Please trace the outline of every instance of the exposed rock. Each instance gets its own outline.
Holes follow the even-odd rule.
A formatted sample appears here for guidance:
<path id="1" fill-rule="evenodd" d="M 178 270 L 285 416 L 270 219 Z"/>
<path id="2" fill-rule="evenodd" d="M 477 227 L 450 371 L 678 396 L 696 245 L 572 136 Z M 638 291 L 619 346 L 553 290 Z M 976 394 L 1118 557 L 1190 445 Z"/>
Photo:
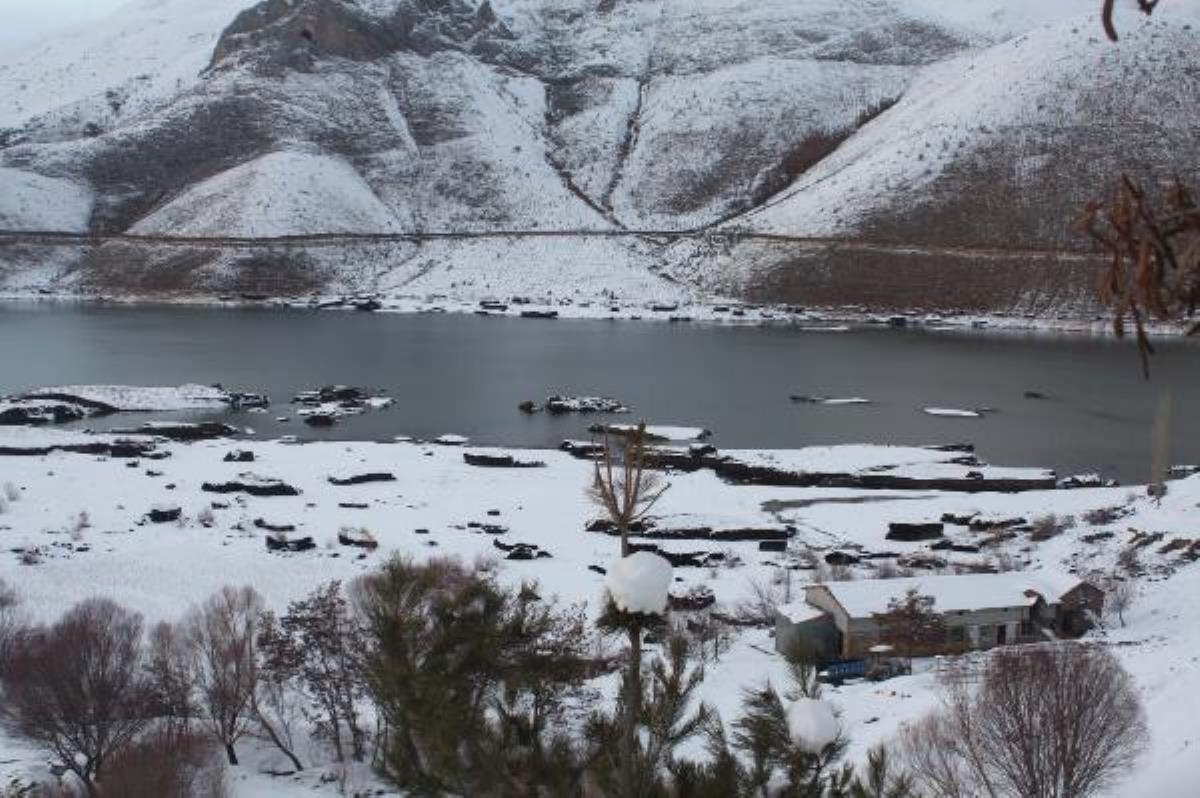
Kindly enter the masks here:
<path id="1" fill-rule="evenodd" d="M 605 448 L 603 444 L 595 442 L 585 441 L 564 440 L 559 446 L 559 449 L 570 454 L 579 459 L 594 459 L 603 455 Z"/>
<path id="2" fill-rule="evenodd" d="M 526 310 L 521 312 L 520 317 L 524 319 L 557 319 L 559 315 L 558 311 L 550 310 Z"/>
<path id="3" fill-rule="evenodd" d="M 969 524 L 969 529 L 973 532 L 988 532 L 1026 526 L 1028 523 L 1027 519 L 1020 517 L 1015 518 L 999 519 L 985 519 L 975 518 Z"/>
<path id="4" fill-rule="evenodd" d="M 947 564 L 944 559 L 932 555 L 914 554 L 905 555 L 898 559 L 897 563 L 900 567 L 905 568 L 923 570 L 940 570 L 945 568 Z"/>
<path id="5" fill-rule="evenodd" d="M 665 550 L 656 545 L 631 543 L 630 552 L 648 552 L 657 555 L 668 561 L 672 567 L 682 567 L 703 568 L 710 567 L 715 564 L 724 561 L 725 555 L 720 552 L 676 552 Z"/>
<path id="6" fill-rule="evenodd" d="M 317 548 L 315 541 L 310 537 L 303 537 L 295 539 L 289 539 L 285 537 L 277 537 L 267 536 L 265 539 L 266 547 L 269 552 L 290 552 L 297 553 L 312 550 Z"/>
<path id="7" fill-rule="evenodd" d="M 238 479 L 218 483 L 204 482 L 201 487 L 202 491 L 222 494 L 243 493 L 258 497 L 294 496 L 299 495 L 300 491 L 294 487 L 278 479 L 261 477 L 249 474 L 241 474 Z"/>
<path id="8" fill-rule="evenodd" d="M 497 539 L 493 539 L 493 546 L 506 554 L 505 560 L 526 561 L 538 559 L 553 558 L 551 553 L 534 544 L 516 543 L 511 544 L 505 543 Z"/>
<path id="9" fill-rule="evenodd" d="M 340 530 L 338 534 L 338 541 L 340 545 L 351 547 L 361 548 L 366 550 L 373 551 L 378 548 L 378 542 L 370 532 L 364 528 L 357 529 L 346 527 Z"/>
<path id="10" fill-rule="evenodd" d="M 546 464 L 541 461 L 521 461 L 510 455 L 495 455 L 475 453 L 463 453 L 463 459 L 466 464 L 479 467 L 496 468 L 514 468 L 518 469 L 529 468 L 543 468 Z"/>
<path id="11" fill-rule="evenodd" d="M 146 515 L 147 518 L 150 522 L 158 524 L 179 521 L 182 515 L 181 508 L 177 506 L 160 505 L 151 508 Z"/>
<path id="12" fill-rule="evenodd" d="M 697 612 L 705 610 L 714 605 L 716 601 L 714 592 L 706 586 L 700 586 L 691 590 L 687 594 L 680 596 L 670 594 L 668 600 L 668 605 L 671 610 L 677 612 Z"/>
<path id="13" fill-rule="evenodd" d="M 777 540 L 765 540 L 758 543 L 758 550 L 764 552 L 786 552 L 788 544 L 787 541 Z"/>
<path id="14" fill-rule="evenodd" d="M 148 459 L 159 459 L 158 454 L 166 455 L 170 453 L 156 453 L 156 443 L 150 440 L 118 440 L 112 441 L 101 441 L 85 443 L 57 444 L 26 446 L 0 446 L 0 456 L 42 456 L 58 451 L 89 455 L 106 456 L 116 459 L 131 459 L 144 457 Z M 137 467 L 136 463 L 130 467 Z"/>
<path id="15" fill-rule="evenodd" d="M 629 408 L 618 400 L 606 397 L 572 396 L 555 395 L 548 397 L 544 407 L 546 411 L 555 415 L 574 413 L 586 414 L 595 413 L 629 413 Z"/>
<path id="16" fill-rule="evenodd" d="M 241 431 L 230 425 L 218 422 L 205 421 L 193 423 L 175 422 L 146 422 L 140 429 L 132 430 L 116 430 L 115 434 L 147 434 L 178 441 L 190 441 L 209 440 L 237 436 Z"/>
<path id="17" fill-rule="evenodd" d="M 392 482 L 396 481 L 396 477 L 391 472 L 372 472 L 346 476 L 341 477 L 333 476 L 328 477 L 328 480 L 331 484 L 339 486 L 346 486 L 384 482 Z"/>
<path id="18" fill-rule="evenodd" d="M 904 523 L 894 522 L 889 524 L 889 529 L 885 537 L 889 540 L 909 542 L 914 542 L 939 539 L 943 537 L 943 531 L 944 527 L 942 523 Z"/>
<path id="19" fill-rule="evenodd" d="M 833 566 L 848 566 L 858 564 L 861 559 L 859 556 L 845 551 L 834 551 L 826 554 L 824 559 L 827 564 Z"/>
<path id="20" fill-rule="evenodd" d="M 337 422 L 337 416 L 332 414 L 320 413 L 311 413 L 303 416 L 304 423 L 310 426 L 320 428 L 326 428 L 334 426 Z"/>
<path id="21" fill-rule="evenodd" d="M 253 451 L 245 450 L 234 450 L 227 453 L 222 460 L 225 462 L 234 462 L 238 463 L 251 462 L 255 462 L 255 456 Z"/>
<path id="22" fill-rule="evenodd" d="M 266 521 L 262 518 L 256 518 L 253 523 L 256 528 L 278 533 L 287 533 L 294 532 L 296 528 L 294 524 L 272 524 Z"/>

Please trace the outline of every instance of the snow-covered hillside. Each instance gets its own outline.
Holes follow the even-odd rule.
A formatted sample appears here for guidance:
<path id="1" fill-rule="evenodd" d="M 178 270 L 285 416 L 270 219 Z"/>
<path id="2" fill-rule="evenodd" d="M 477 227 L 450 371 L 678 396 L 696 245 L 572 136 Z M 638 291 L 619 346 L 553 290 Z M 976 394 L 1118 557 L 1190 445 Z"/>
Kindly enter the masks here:
<path id="1" fill-rule="evenodd" d="M 91 192 L 86 186 L 72 180 L 49 177 L 13 168 L 0 167 L 0 220 L 0 228 L 9 229 L 58 230 L 74 232 L 86 232 L 93 202 Z"/>
<path id="2" fill-rule="evenodd" d="M 283 151 L 266 155 L 217 175 L 190 188 L 182 195 L 142 220 L 131 231 L 143 235 L 165 235 L 251 237 L 268 237 L 292 234 L 369 231 L 394 232 L 400 229 L 397 221 L 350 165 L 336 158 L 300 152 Z"/>
<path id="3" fill-rule="evenodd" d="M 0 58 L 0 222 L 6 228 L 224 237 L 314 233 L 629 233 L 615 247 L 614 273 L 652 271 L 698 287 L 776 301 L 876 304 L 875 277 L 839 277 L 864 261 L 781 241 L 722 244 L 659 237 L 648 247 L 640 232 L 752 231 L 773 236 L 834 236 L 902 244 L 921 255 L 932 245 L 963 250 L 939 256 L 956 269 L 969 269 L 978 245 L 1050 250 L 1081 247 L 1066 230 L 1077 210 L 1123 169 L 1143 178 L 1193 172 L 1199 151 L 1191 112 L 1200 94 L 1196 81 L 1170 79 L 1200 66 L 1200 3 L 1165 2 L 1151 21 L 1121 3 L 1119 46 L 1104 41 L 1094 0 L 945 3 L 932 0 L 455 0 L 434 4 L 392 0 L 229 0 L 200 4 L 177 0 L 137 0 L 102 23 Z M 12 248 L 0 268 L 5 284 L 79 290 L 274 290 L 224 252 L 84 246 L 71 253 Z M 362 264 L 309 251 L 285 255 L 304 286 L 335 285 L 366 291 L 408 280 L 406 263 Z M 467 270 L 451 282 L 469 285 L 491 280 L 470 264 L 496 271 L 530 270 L 507 241 L 494 251 L 475 242 L 436 244 Z M 1028 277 L 1005 268 L 962 307 L 999 310 L 1029 303 Z M 870 272 L 902 287 L 925 282 L 911 261 L 872 259 Z M 72 188 L 68 212 L 44 198 Z M 1062 310 L 1066 301 L 1055 288 L 1040 306 Z M 920 306 L 921 293 L 908 292 L 893 307 Z M 818 277 L 830 290 L 808 295 Z M 120 259 L 130 279 L 113 279 Z M 591 281 L 590 264 L 572 276 Z"/>
<path id="4" fill-rule="evenodd" d="M 86 123 L 94 123 L 107 128 L 186 91 L 199 80 L 201 71 L 207 66 L 218 37 L 237 12 L 253 4 L 256 0 L 131 0 L 106 19 L 69 29 L 0 56 L 0 128 L 22 129 L 29 124 L 31 137 L 77 137 Z"/>

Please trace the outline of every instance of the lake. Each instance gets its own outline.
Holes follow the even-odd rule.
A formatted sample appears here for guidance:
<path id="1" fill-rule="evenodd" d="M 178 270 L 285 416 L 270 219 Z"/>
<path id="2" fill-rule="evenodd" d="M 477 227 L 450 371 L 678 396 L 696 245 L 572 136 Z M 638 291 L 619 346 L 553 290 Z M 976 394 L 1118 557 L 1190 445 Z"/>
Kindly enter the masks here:
<path id="1" fill-rule="evenodd" d="M 992 464 L 1054 467 L 1064 474 L 1096 470 L 1130 483 L 1149 479 L 1154 418 L 1160 395 L 1169 391 L 1174 406 L 1171 463 L 1200 462 L 1200 380 L 1200 347 L 1182 340 L 1161 342 L 1150 382 L 1143 380 L 1133 344 L 1104 338 L 1045 334 L 867 328 L 841 332 L 811 332 L 785 326 L 745 327 L 620 321 L 532 320 L 445 314 L 408 315 L 299 310 L 11 303 L 0 306 L 0 394 L 62 384 L 172 385 L 195 382 L 268 393 L 275 402 L 269 414 L 222 412 L 154 414 L 152 418 L 215 419 L 253 428 L 259 436 L 295 435 L 308 439 L 384 440 L 400 434 L 428 438 L 447 433 L 467 434 L 474 443 L 529 447 L 556 446 L 564 437 L 586 438 L 590 417 L 521 414 L 518 403 L 555 393 L 608 395 L 618 398 L 651 423 L 704 426 L 714 431 L 712 442 L 723 448 L 782 448 L 849 442 L 923 444 L 969 442 Z M 383 390 L 396 400 L 392 408 L 351 418 L 326 431 L 274 418 L 291 412 L 288 402 L 297 391 L 334 382 Z M 873 404 L 841 407 L 792 403 L 790 394 L 870 398 Z M 921 412 L 925 407 L 994 408 L 981 419 L 939 418 Z M 135 425 L 151 415 L 92 420 L 96 429 Z M 1045 394 L 1045 399 L 1025 398 L 1027 390 Z"/>

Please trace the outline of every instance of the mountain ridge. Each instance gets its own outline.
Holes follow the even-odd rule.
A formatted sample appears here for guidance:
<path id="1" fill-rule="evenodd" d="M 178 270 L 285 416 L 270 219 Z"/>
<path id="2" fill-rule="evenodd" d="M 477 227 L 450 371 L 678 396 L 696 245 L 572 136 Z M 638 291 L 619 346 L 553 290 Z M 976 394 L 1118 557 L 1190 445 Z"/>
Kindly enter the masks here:
<path id="1" fill-rule="evenodd" d="M 1078 92 L 1148 147 L 1147 118 L 1172 134 L 1138 163 L 1149 175 L 1190 161 L 1187 116 L 1195 87 L 1118 106 L 1136 83 L 1200 61 L 1189 13 L 1135 25 L 1119 49 L 1101 42 L 1091 3 L 1073 0 L 1052 12 L 1035 3 L 985 3 L 971 11 L 919 0 L 748 2 L 469 0 L 271 0 L 253 5 L 224 0 L 236 13 L 220 32 L 188 33 L 189 38 L 213 42 L 210 59 L 193 82 L 96 123 L 102 130 L 76 130 L 83 99 L 32 117 L 0 139 L 0 185 L 40 185 L 42 194 L 22 202 L 0 202 L 0 229 L 35 229 L 47 186 L 76 186 L 72 232 L 269 238 L 317 232 L 412 233 L 569 230 L 642 233 L 711 231 L 727 241 L 714 249 L 706 240 L 660 242 L 625 264 L 681 279 L 697 290 L 805 302 L 805 275 L 844 268 L 837 255 L 818 264 L 806 244 L 798 254 L 783 241 L 738 243 L 742 230 L 788 238 L 908 242 L 942 250 L 986 246 L 1049 251 L 1078 248 L 1063 230 L 1119 154 L 1084 114 L 1052 113 L 1096 63 L 1138 75 L 1111 88 L 1096 80 Z M 238 272 L 237 254 L 190 258 L 187 267 L 137 253 L 126 280 L 110 267 L 109 243 L 51 255 L 26 248 L 9 249 L 3 274 L 18 275 L 37 257 L 56 261 L 56 286 L 89 290 L 145 290 L 144 275 L 171 291 L 210 290 Z M 388 262 L 363 271 L 329 263 L 308 286 L 371 290 L 357 275 L 386 273 Z M 1087 154 L 1094 166 L 1058 189 L 1052 181 L 1076 152 Z M 1014 183 L 1049 198 L 995 213 Z M 945 157 L 928 155 L 930 131 L 952 129 L 958 138 Z M 139 0 L 167 17 L 179 0 Z M 1074 66 L 1054 60 L 1056 46 L 1075 59 Z M 311 166 L 321 187 L 296 176 Z"/>

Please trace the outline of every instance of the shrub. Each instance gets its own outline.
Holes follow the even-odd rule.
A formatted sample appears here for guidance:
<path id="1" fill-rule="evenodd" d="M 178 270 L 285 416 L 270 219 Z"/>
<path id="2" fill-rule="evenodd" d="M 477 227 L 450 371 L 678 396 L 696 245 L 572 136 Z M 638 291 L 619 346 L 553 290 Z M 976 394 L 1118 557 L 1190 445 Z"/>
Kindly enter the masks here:
<path id="1" fill-rule="evenodd" d="M 225 780 L 225 770 L 220 753 L 210 738 L 194 733 L 179 735 L 171 733 L 153 732 L 120 749 L 112 756 L 103 785 L 102 795 L 124 798 L 225 798 L 229 793 Z"/>
<path id="2" fill-rule="evenodd" d="M 255 641 L 262 605 L 261 597 L 251 587 L 235 588 L 227 586 L 213 596 L 189 617 L 187 624 L 193 655 L 192 673 L 201 708 L 206 716 L 213 734 L 224 747 L 230 765 L 238 765 L 235 744 L 251 729 L 252 719 L 251 704 L 257 680 L 257 659 Z"/>
<path id="3" fill-rule="evenodd" d="M 367 692 L 375 704 L 382 729 L 377 764 L 384 777 L 419 794 L 510 794 L 504 789 L 512 784 L 512 794 L 572 794 L 577 791 L 560 787 L 578 768 L 570 743 L 556 731 L 564 720 L 565 704 L 591 671 L 586 617 L 581 607 L 562 610 L 540 599 L 530 585 L 518 591 L 501 586 L 454 560 L 435 559 L 419 565 L 397 557 L 355 584 L 354 593 L 367 641 L 364 664 Z"/>
<path id="4" fill-rule="evenodd" d="M 908 731 L 902 741 L 912 771 L 928 795 L 1052 795 L 1082 798 L 1107 792 L 1130 769 L 1146 744 L 1149 734 L 1138 694 L 1130 678 L 1110 651 L 1102 648 L 1073 644 L 1054 646 L 999 649 L 990 655 L 979 688 L 972 689 L 962 680 L 945 685 L 944 707 Z"/>
<path id="5" fill-rule="evenodd" d="M 92 599 L 77 604 L 51 627 L 38 627 L 19 635 L 10 645 L 4 673 L 5 699 L 0 709 L 8 726 L 14 731 L 50 751 L 91 790 L 104 773 L 107 762 L 145 728 L 149 714 L 148 689 L 141 665 L 142 617 L 104 599 Z"/>
<path id="6" fill-rule="evenodd" d="M 1031 525 L 1030 540 L 1038 542 L 1048 540 L 1056 537 L 1075 527 L 1075 520 L 1073 516 L 1065 516 L 1061 518 L 1055 514 L 1051 513 L 1034 519 Z"/>
<path id="7" fill-rule="evenodd" d="M 1082 517 L 1087 524 L 1094 526 L 1100 526 L 1112 524 L 1124 516 L 1125 513 L 1121 507 L 1101 507 L 1085 512 Z"/>

